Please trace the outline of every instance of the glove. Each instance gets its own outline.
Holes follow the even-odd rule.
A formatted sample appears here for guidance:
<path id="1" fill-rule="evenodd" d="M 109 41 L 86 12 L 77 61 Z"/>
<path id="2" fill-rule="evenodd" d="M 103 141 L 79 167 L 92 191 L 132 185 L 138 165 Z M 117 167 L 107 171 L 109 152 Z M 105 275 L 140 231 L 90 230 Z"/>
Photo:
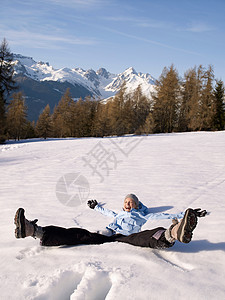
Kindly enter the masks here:
<path id="1" fill-rule="evenodd" d="M 197 217 L 206 217 L 204 216 L 208 213 L 207 212 L 206 210 L 202 210 L 202 212 L 200 208 L 197 209 L 194 209 L 194 211 Z"/>
<path id="2" fill-rule="evenodd" d="M 88 200 L 87 205 L 92 209 L 96 208 L 95 207 L 98 203 L 96 200 Z"/>

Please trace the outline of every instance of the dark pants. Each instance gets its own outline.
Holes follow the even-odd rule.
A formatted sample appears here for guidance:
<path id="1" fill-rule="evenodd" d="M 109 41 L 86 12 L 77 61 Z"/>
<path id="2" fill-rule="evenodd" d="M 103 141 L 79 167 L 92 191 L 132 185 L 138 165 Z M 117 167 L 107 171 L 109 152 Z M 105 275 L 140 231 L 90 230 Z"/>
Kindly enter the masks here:
<path id="1" fill-rule="evenodd" d="M 142 232 L 132 234 L 128 236 L 119 235 L 115 235 L 115 241 L 126 243 L 136 246 L 144 247 L 155 248 L 159 249 L 172 247 L 175 244 L 168 241 L 167 241 L 164 234 L 166 229 L 162 227 L 160 227 L 150 230 L 140 231 Z"/>
<path id="2" fill-rule="evenodd" d="M 172 247 L 174 243 L 169 243 L 165 238 L 164 234 L 165 228 L 159 227 L 152 230 L 147 230 L 137 233 L 126 236 L 120 234 L 116 234 L 111 236 L 107 236 L 100 234 L 96 233 L 92 233 L 84 229 L 78 228 L 70 228 L 68 229 L 60 227 L 52 226 L 43 227 L 44 234 L 41 240 L 41 246 L 53 246 L 68 245 L 91 244 L 101 244 L 109 242 L 121 242 L 130 244 L 135 246 L 155 248 L 165 248 Z M 162 235 L 161 233 L 160 236 L 157 236 L 157 232 L 162 231 Z"/>

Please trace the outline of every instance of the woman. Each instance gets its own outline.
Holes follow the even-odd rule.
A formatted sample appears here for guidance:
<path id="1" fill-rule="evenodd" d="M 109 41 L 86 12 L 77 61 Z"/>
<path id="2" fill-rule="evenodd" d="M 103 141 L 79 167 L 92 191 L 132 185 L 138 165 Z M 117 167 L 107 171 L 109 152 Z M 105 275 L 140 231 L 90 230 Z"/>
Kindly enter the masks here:
<path id="1" fill-rule="evenodd" d="M 23 238 L 28 237 L 39 238 L 42 246 L 78 245 L 79 244 L 99 244 L 117 241 L 131 244 L 137 246 L 155 248 L 168 248 L 173 246 L 176 240 L 177 240 L 183 243 L 188 243 L 191 241 L 193 232 L 197 224 L 198 217 L 203 217 L 207 214 L 206 210 L 201 211 L 201 209 L 187 209 L 185 213 L 175 214 L 158 214 L 148 213 L 147 209 L 138 199 L 134 194 L 128 194 L 125 198 L 123 207 L 123 211 L 117 214 L 114 212 L 103 208 L 98 204 L 96 200 L 88 200 L 88 206 L 104 214 L 109 215 L 115 218 L 114 221 L 107 226 L 107 230 L 110 231 L 110 234 L 93 233 L 81 228 L 66 228 L 54 226 L 49 226 L 41 227 L 36 224 L 38 220 L 30 221 L 25 218 L 24 212 L 25 212 L 23 208 L 19 208 L 16 213 L 14 220 L 16 226 L 15 233 L 16 238 Z M 140 231 L 143 224 L 150 219 L 164 219 L 166 218 L 173 219 L 172 224 L 168 229 L 160 227 L 150 230 Z M 176 219 L 183 217 L 180 222 Z"/>

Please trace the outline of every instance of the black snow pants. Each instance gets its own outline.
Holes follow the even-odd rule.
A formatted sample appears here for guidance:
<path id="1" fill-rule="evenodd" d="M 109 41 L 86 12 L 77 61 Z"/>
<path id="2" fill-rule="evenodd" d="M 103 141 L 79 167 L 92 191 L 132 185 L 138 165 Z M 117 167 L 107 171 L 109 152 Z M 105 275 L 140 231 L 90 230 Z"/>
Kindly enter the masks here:
<path id="1" fill-rule="evenodd" d="M 127 236 L 120 235 L 118 234 L 114 236 L 114 241 L 116 241 L 130 244 L 136 246 L 153 248 L 160 249 L 172 247 L 174 243 L 175 242 L 171 243 L 165 239 L 165 233 L 166 229 L 162 227 L 160 227 L 150 230 L 140 231 L 142 232 L 132 234 Z"/>
<path id="2" fill-rule="evenodd" d="M 164 233 L 166 229 L 162 227 L 159 227 L 151 230 L 147 230 L 137 233 L 126 236 L 120 234 L 116 234 L 111 236 L 106 236 L 101 234 L 89 232 L 89 231 L 84 229 L 78 228 L 65 228 L 53 226 L 43 227 L 43 236 L 41 240 L 41 246 L 53 246 L 68 245 L 91 244 L 101 244 L 109 242 L 121 242 L 130 244 L 136 246 L 154 248 L 167 248 L 172 247 L 175 243 L 169 243 L 165 238 Z"/>

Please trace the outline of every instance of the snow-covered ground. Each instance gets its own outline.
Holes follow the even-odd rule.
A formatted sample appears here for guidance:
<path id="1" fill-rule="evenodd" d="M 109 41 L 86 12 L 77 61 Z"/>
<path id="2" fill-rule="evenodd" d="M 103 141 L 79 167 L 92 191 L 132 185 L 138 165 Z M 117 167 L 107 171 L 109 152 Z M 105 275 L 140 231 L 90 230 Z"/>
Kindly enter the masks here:
<path id="1" fill-rule="evenodd" d="M 193 133 L 169 134 L 97 139 L 92 138 L 55 140 L 34 140 L 8 143 L 0 146 L 0 168 L 1 173 L 0 186 L 0 206 L 1 210 L 0 227 L 0 283 L 1 299 L 96 299 L 215 299 L 225 299 L 225 199 L 225 132 L 197 132 Z M 206 209 L 210 213 L 204 218 L 200 219 L 191 243 L 186 245 L 176 242 L 175 246 L 167 250 L 160 250 L 136 247 L 120 243 L 108 243 L 101 245 L 83 245 L 71 247 L 41 247 L 38 240 L 32 238 L 14 239 L 14 214 L 18 207 L 25 207 L 26 215 L 29 219 L 39 218 L 38 224 L 43 226 L 52 224 L 67 227 L 81 227 L 93 231 L 104 228 L 111 220 L 87 207 L 86 203 L 87 199 L 96 199 L 107 207 L 117 212 L 121 209 L 123 199 L 127 193 L 135 193 L 144 204 L 153 212 L 167 212 L 174 213 L 182 211 L 189 207 Z M 150 229 L 159 226 L 169 227 L 171 220 L 151 220 L 144 225 L 143 229 Z"/>

